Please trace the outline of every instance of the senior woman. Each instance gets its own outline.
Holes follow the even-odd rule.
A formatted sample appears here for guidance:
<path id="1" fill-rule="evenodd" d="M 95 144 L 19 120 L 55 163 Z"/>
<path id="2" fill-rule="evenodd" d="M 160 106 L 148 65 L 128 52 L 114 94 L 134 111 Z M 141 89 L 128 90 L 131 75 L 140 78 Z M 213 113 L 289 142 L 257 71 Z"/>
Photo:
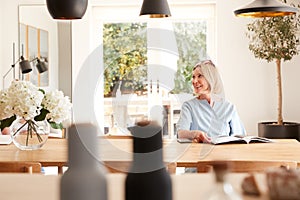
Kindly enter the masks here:
<path id="1" fill-rule="evenodd" d="M 225 99 L 224 90 L 221 78 L 215 65 L 210 60 L 206 60 L 195 65 L 192 72 L 192 84 L 194 89 L 194 93 L 196 97 L 183 103 L 181 110 L 179 121 L 176 125 L 177 131 L 177 137 L 180 138 L 190 139 L 194 142 L 203 142 L 210 143 L 213 137 L 221 136 L 240 135 L 246 135 L 245 129 L 234 105 Z"/>

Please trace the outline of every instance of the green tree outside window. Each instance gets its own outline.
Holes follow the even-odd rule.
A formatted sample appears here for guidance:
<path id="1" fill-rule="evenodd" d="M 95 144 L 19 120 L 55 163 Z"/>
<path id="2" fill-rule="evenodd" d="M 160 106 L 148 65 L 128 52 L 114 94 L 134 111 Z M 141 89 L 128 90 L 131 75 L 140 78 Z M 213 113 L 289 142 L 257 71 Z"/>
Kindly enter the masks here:
<path id="1" fill-rule="evenodd" d="M 109 23 L 105 24 L 104 23 L 103 32 L 104 66 L 105 67 L 104 74 L 104 96 L 114 96 L 114 92 L 119 86 L 121 80 L 123 84 L 120 86 L 122 93 L 142 92 L 146 90 L 145 82 L 147 78 L 147 71 L 146 66 L 147 58 L 146 54 L 147 52 L 146 23 Z"/>
<path id="2" fill-rule="evenodd" d="M 104 96 L 108 97 L 113 96 L 117 88 L 121 88 L 122 93 L 142 93 L 146 91 L 147 71 L 147 23 L 106 23 L 103 28 L 104 64 L 105 68 L 104 75 Z M 175 74 L 174 84 L 175 86 L 171 93 L 192 93 L 191 80 L 192 70 L 193 66 L 207 55 L 207 36 L 206 38 L 207 29 L 206 20 L 201 21 L 180 21 L 172 23 L 176 39 L 178 49 L 179 57 L 177 64 L 177 70 Z M 122 84 L 120 87 L 119 85 L 122 80 Z"/>

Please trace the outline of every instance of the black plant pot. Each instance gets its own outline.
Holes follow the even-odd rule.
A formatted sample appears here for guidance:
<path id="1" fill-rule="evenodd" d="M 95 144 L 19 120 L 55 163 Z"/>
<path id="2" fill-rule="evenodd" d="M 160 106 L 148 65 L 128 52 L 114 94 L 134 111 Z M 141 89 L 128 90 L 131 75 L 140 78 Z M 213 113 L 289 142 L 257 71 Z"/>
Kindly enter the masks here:
<path id="1" fill-rule="evenodd" d="M 284 122 L 284 124 L 282 125 L 277 125 L 276 122 L 260 122 L 262 123 L 258 123 L 258 135 L 262 137 L 270 138 L 275 139 L 285 139 L 283 138 L 290 139 L 297 139 L 299 142 L 300 140 L 300 123 L 288 122 Z"/>

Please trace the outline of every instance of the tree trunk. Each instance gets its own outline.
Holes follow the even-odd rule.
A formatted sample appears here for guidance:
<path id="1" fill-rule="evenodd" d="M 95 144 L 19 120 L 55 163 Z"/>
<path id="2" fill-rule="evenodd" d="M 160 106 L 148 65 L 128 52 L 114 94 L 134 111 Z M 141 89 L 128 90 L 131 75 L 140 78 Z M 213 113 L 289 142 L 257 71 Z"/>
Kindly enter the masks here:
<path id="1" fill-rule="evenodd" d="M 281 59 L 276 59 L 277 72 L 277 76 L 278 92 L 278 109 L 277 124 L 279 125 L 283 125 L 282 108 L 282 89 L 281 72 Z"/>

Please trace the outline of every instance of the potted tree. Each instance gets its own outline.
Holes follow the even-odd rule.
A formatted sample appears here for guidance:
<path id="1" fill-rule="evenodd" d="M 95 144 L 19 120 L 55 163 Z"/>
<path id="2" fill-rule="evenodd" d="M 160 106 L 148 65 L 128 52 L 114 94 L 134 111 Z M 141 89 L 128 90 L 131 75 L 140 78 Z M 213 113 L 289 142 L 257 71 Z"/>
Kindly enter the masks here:
<path id="1" fill-rule="evenodd" d="M 249 48 L 256 58 L 263 59 L 268 62 L 275 61 L 276 65 L 277 73 L 278 99 L 278 107 L 277 122 L 264 122 L 258 123 L 258 132 L 259 136 L 274 138 L 292 138 L 299 139 L 299 133 L 300 127 L 299 123 L 287 122 L 283 121 L 282 108 L 282 89 L 281 70 L 282 62 L 290 60 L 299 53 L 300 20 L 298 15 L 262 18 L 257 19 L 247 25 L 247 37 L 250 39 Z M 281 0 L 286 4 L 287 0 Z"/>

